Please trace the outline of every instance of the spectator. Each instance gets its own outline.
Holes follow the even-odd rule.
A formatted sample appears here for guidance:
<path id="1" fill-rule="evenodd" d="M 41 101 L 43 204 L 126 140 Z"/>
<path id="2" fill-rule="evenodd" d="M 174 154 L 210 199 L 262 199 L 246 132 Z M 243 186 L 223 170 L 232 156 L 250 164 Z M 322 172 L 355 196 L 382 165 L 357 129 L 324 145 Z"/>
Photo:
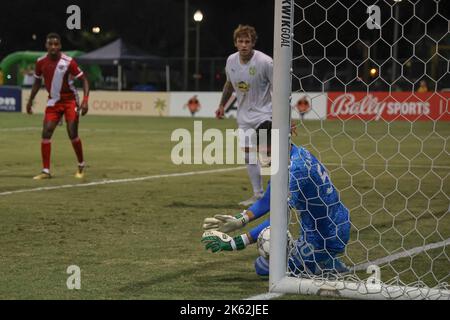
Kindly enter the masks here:
<path id="1" fill-rule="evenodd" d="M 32 87 L 34 83 L 34 78 L 35 80 L 33 66 L 29 66 L 24 70 L 23 77 L 23 86 L 26 87 Z"/>
<path id="2" fill-rule="evenodd" d="M 422 93 L 430 91 L 428 89 L 428 88 L 427 84 L 425 80 L 421 80 L 420 83 L 419 88 L 417 90 L 418 93 Z"/>
<path id="3" fill-rule="evenodd" d="M 0 86 L 3 85 L 4 85 L 4 74 L 2 68 L 0 68 Z"/>

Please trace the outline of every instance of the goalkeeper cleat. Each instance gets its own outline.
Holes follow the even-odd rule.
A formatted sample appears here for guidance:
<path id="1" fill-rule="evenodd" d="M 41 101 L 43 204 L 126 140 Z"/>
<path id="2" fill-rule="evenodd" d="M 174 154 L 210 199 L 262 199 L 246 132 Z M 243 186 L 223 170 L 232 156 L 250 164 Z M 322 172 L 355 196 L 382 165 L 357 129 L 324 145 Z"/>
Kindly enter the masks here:
<path id="1" fill-rule="evenodd" d="M 79 164 L 78 169 L 75 175 L 75 178 L 79 179 L 83 179 L 85 175 L 84 172 L 85 167 L 84 165 L 80 165 Z"/>
<path id="2" fill-rule="evenodd" d="M 50 179 L 52 178 L 51 174 L 43 171 L 44 172 L 40 172 L 42 173 L 38 175 L 34 177 L 33 176 L 33 180 L 45 180 Z"/>
<path id="3" fill-rule="evenodd" d="M 340 259 L 336 258 L 332 259 L 331 258 L 319 263 L 318 264 L 318 268 L 316 268 L 316 274 L 333 274 L 342 275 L 346 274 L 350 272 L 350 270 Z"/>
<path id="4" fill-rule="evenodd" d="M 255 203 L 256 202 L 263 197 L 263 196 L 262 192 L 261 194 L 255 195 L 249 199 L 246 200 L 239 203 L 240 206 L 248 207 Z"/>

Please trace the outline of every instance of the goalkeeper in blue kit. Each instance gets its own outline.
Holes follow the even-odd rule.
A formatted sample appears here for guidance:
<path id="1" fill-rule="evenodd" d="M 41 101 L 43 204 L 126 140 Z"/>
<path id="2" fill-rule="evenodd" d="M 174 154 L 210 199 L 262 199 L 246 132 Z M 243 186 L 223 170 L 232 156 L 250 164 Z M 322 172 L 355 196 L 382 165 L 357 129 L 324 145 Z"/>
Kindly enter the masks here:
<path id="1" fill-rule="evenodd" d="M 336 256 L 343 253 L 350 236 L 350 222 L 349 211 L 340 200 L 339 195 L 331 181 L 325 168 L 309 151 L 302 147 L 291 145 L 290 157 L 291 161 L 291 166 L 289 170 L 289 189 L 290 195 L 289 206 L 295 209 L 301 219 L 299 238 L 291 245 L 288 264 L 290 273 L 296 274 L 305 273 L 318 275 L 325 273 L 345 273 L 349 270 Z M 232 238 L 226 234 L 242 228 L 250 222 L 270 212 L 270 182 L 267 190 L 262 198 L 245 211 L 237 216 L 217 215 L 211 218 L 206 218 L 203 225 L 205 231 L 201 239 L 205 247 L 213 252 L 243 250 L 249 245 L 256 242 L 261 231 L 270 225 L 270 220 L 268 219 L 247 233 Z M 261 256 L 255 260 L 255 268 L 258 275 L 265 276 L 269 274 L 269 262 Z"/>

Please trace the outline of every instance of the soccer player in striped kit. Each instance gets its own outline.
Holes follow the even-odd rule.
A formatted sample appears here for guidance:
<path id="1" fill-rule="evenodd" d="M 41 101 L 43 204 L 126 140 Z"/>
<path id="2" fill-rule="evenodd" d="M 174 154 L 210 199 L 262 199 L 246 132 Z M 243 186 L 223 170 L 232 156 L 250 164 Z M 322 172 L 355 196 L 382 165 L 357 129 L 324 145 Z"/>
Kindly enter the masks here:
<path id="1" fill-rule="evenodd" d="M 88 113 L 89 84 L 87 78 L 78 66 L 75 60 L 61 52 L 62 45 L 60 36 L 55 33 L 50 33 L 46 39 L 47 54 L 37 60 L 35 68 L 35 79 L 26 108 L 28 114 L 32 114 L 32 107 L 34 98 L 41 88 L 42 82 L 42 78 L 49 95 L 45 115 L 42 134 L 41 151 L 43 167 L 41 174 L 34 177 L 35 180 L 49 179 L 52 177 L 50 171 L 51 139 L 54 131 L 64 114 L 67 125 L 67 131 L 77 157 L 78 163 L 78 167 L 75 177 L 80 179 L 84 178 L 85 161 L 84 161 L 82 143 L 78 135 L 79 111 L 83 117 Z M 76 79 L 82 80 L 83 84 L 84 97 L 80 104 L 77 91 L 74 85 Z"/>

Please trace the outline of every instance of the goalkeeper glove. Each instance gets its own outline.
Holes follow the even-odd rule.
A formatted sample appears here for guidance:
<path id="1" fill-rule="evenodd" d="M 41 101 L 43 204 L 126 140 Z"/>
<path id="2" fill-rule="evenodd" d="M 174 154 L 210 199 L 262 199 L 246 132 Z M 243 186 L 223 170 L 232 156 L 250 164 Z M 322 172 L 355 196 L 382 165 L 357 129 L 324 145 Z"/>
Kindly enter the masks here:
<path id="1" fill-rule="evenodd" d="M 242 250 L 246 248 L 244 241 L 241 236 L 239 236 L 232 238 L 228 235 L 224 233 L 218 231 L 212 230 L 214 231 L 205 231 L 202 237 L 201 242 L 205 244 L 205 249 L 208 250 L 210 249 L 214 253 L 222 251 L 233 251 Z"/>
<path id="2" fill-rule="evenodd" d="M 207 218 L 204 220 L 203 229 L 206 230 L 217 230 L 221 232 L 228 233 L 242 228 L 249 222 L 249 218 L 245 211 L 235 216 L 225 215 L 216 215 L 212 218 Z"/>

